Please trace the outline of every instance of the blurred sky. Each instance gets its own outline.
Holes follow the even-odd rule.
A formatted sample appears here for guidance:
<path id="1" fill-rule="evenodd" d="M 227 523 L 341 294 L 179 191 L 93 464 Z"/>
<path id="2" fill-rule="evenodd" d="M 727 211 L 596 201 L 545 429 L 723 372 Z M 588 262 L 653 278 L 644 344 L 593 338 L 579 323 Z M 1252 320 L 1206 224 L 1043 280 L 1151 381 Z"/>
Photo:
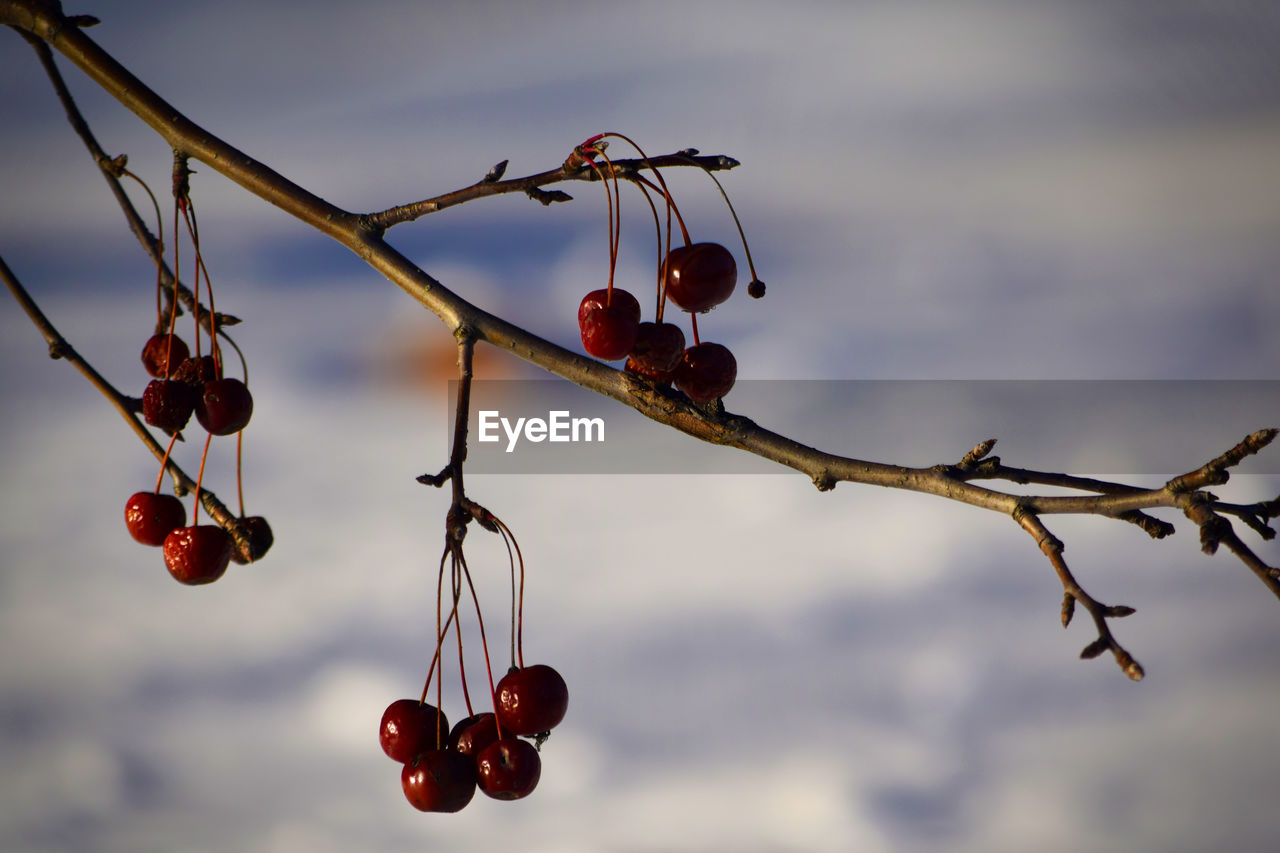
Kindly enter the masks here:
<path id="1" fill-rule="evenodd" d="M 526 657 L 557 666 L 571 685 L 570 714 L 545 747 L 541 787 L 518 804 L 478 801 L 456 816 L 421 815 L 407 805 L 374 733 L 386 703 L 418 692 L 432 648 L 434 574 L 447 498 L 413 482 L 444 464 L 448 418 L 439 323 L 354 258 L 198 164 L 192 186 L 219 308 L 246 319 L 235 338 L 249 356 L 257 407 L 246 437 L 248 510 L 269 516 L 278 539 L 270 558 L 206 588 L 180 588 L 119 523 L 124 499 L 154 482 L 155 463 L 97 394 L 66 364 L 50 361 L 35 330 L 8 297 L 0 308 L 0 847 L 13 851 L 521 849 L 535 851 L 1264 850 L 1280 832 L 1278 604 L 1237 561 L 1203 556 L 1189 522 L 1162 543 L 1101 519 L 1048 519 L 1079 578 L 1097 598 L 1139 608 L 1114 629 L 1149 672 L 1134 686 L 1108 661 L 1078 662 L 1089 626 L 1059 627 L 1060 585 L 1030 540 L 1006 519 L 925 497 L 847 486 L 819 495 L 801 476 L 472 476 L 468 490 L 515 529 L 528 562 Z M 742 160 L 724 179 L 747 229 L 769 296 L 732 299 L 701 322 L 703 336 L 731 345 L 745 379 L 1275 380 L 1280 360 L 1280 7 L 1266 2 L 1108 2 L 590 3 L 231 3 L 98 2 L 66 9 L 103 18 L 88 34 L 198 124 L 350 211 L 372 211 L 467 185 L 505 158 L 512 176 L 551 168 L 594 132 L 623 130 L 656 154 L 690 146 Z M 152 273 L 22 39 L 0 32 L 0 253 L 76 347 L 124 390 L 139 394 L 146 380 L 135 355 L 151 327 Z M 604 199 L 584 184 L 573 203 L 546 208 L 516 196 L 481 201 L 393 229 L 391 242 L 459 294 L 576 349 L 575 304 L 605 279 Z M 171 159 L 164 145 L 64 61 L 68 81 L 102 144 L 163 192 Z M 715 187 L 698 174 L 668 174 L 697 239 L 735 242 Z M 500 650 L 507 597 L 505 551 L 476 531 L 469 553 Z M 980 439 L 962 394 L 955 409 L 903 463 L 951 462 Z M 627 194 L 619 280 L 652 281 L 652 228 Z M 1236 423 L 1188 404 L 1206 440 L 1184 449 L 1190 468 L 1242 438 Z M 1275 497 L 1277 463 L 1260 459 L 1219 492 L 1241 502 Z M 866 454 L 837 399 L 797 418 L 837 432 L 833 452 Z M 1044 465 L 1044 436 L 1011 429 L 997 451 L 1014 466 Z M 232 443 L 214 442 L 210 487 L 232 497 Z M 534 376 L 489 353 L 481 376 Z M 768 426 L 797 413 L 743 410 Z M 903 418 L 892 407 L 873 414 L 880 431 Z"/>

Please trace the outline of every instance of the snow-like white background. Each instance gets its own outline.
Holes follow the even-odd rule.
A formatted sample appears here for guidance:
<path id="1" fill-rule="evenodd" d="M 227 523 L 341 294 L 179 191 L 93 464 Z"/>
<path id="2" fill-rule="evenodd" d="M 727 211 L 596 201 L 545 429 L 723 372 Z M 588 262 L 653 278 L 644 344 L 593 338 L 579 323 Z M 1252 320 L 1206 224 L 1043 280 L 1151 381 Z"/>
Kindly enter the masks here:
<path id="1" fill-rule="evenodd" d="M 13 851 L 523 850 L 527 851 L 1264 850 L 1280 833 L 1280 609 L 1238 561 L 1203 556 L 1190 523 L 1162 543 L 1104 519 L 1049 519 L 1081 581 L 1099 598 L 1139 608 L 1114 628 L 1149 671 L 1135 686 L 1108 660 L 1076 661 L 1091 627 L 1058 625 L 1059 583 L 1032 543 L 1009 519 L 926 497 L 848 485 L 821 495 L 801 476 L 474 476 L 468 489 L 516 530 L 528 561 L 526 656 L 557 666 L 571 685 L 570 714 L 545 747 L 542 783 L 531 798 L 511 805 L 480 798 L 457 816 L 419 815 L 401 797 L 397 768 L 377 749 L 376 722 L 388 701 L 418 692 L 430 653 L 445 495 L 413 482 L 445 460 L 447 353 L 436 321 L 348 254 L 198 164 L 193 187 L 219 308 L 246 319 L 235 337 L 249 356 L 257 408 L 246 437 L 248 509 L 269 516 L 278 540 L 268 559 L 205 588 L 181 588 L 122 528 L 124 498 L 154 482 L 155 463 L 105 403 L 67 364 L 48 360 L 36 331 L 7 296 L 0 305 L 0 847 Z M 770 291 L 760 303 L 739 296 L 703 319 L 703 334 L 732 346 L 745 379 L 1275 379 L 1280 361 L 1280 11 L 1271 4 L 1204 2 L 498 3 L 103 3 L 67 7 L 103 18 L 88 34 L 195 121 L 335 204 L 363 212 L 465 186 L 506 158 L 513 176 L 552 167 L 590 134 L 621 129 L 656 153 L 691 146 L 742 160 L 725 178 Z M 113 381 L 137 394 L 146 382 L 135 355 L 151 324 L 153 273 L 63 116 L 28 46 L 0 32 L 0 252 L 66 336 Z M 520 196 L 486 200 L 394 229 L 390 241 L 450 287 L 558 342 L 576 347 L 575 304 L 605 278 L 604 202 L 595 186 L 578 186 L 576 202 L 546 209 Z M 64 61 L 61 66 L 101 142 L 163 192 L 170 158 L 160 141 Z M 696 237 L 735 244 L 731 223 L 705 177 L 669 174 Z M 498 637 L 507 603 L 505 551 L 475 532 L 468 553 Z M 652 230 L 629 195 L 621 280 L 651 282 Z M 1280 466 L 1263 457 L 1220 491 L 1239 502 L 1276 496 Z M 961 428 L 902 462 L 951 462 L 983 436 Z M 1006 462 L 1035 468 L 1051 450 L 1031 435 L 997 435 Z M 214 445 L 210 487 L 231 497 L 231 441 Z M 1235 425 L 1183 454 L 1191 467 L 1243 436 Z M 533 376 L 489 354 L 481 375 Z M 863 454 L 855 428 L 834 451 Z M 746 411 L 767 425 L 788 413 Z"/>

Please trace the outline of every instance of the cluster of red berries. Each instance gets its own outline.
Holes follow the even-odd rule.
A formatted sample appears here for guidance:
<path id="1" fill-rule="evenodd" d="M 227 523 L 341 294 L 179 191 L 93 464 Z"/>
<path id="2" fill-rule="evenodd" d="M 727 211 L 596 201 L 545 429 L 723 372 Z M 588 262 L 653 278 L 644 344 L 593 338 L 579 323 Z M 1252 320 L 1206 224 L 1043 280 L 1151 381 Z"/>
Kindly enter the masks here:
<path id="1" fill-rule="evenodd" d="M 184 585 L 207 584 L 222 577 L 231 561 L 241 564 L 262 557 L 274 542 L 271 528 L 263 516 L 244 516 L 242 496 L 240 524 L 250 543 L 248 559 L 236 548 L 232 537 L 222 526 L 198 523 L 201 484 L 212 436 L 239 435 L 251 419 L 254 401 L 245 381 L 223 375 L 223 362 L 207 269 L 202 260 L 189 196 L 178 196 L 175 203 L 175 234 L 178 214 L 183 215 L 195 249 L 195 356 L 174 330 L 179 302 L 171 290 L 168 317 L 160 307 L 164 266 L 157 264 L 156 332 L 145 342 L 141 354 L 142 365 L 152 378 L 142 396 L 143 419 L 171 436 L 154 489 L 133 494 L 125 504 L 125 524 L 135 541 L 161 548 L 170 574 Z M 195 492 L 193 525 L 187 525 L 187 512 L 178 497 L 159 492 L 174 444 L 193 414 L 207 433 Z M 209 344 L 213 354 L 200 355 L 202 312 L 207 319 Z M 204 312 L 199 300 L 200 282 L 203 276 L 209 295 L 209 309 Z M 237 445 L 237 481 L 240 477 L 239 441 Z"/>
<path id="2" fill-rule="evenodd" d="M 397 699 L 386 708 L 379 727 L 379 739 L 384 753 L 401 764 L 401 787 L 411 806 L 426 812 L 457 812 L 471 801 L 477 788 L 493 799 L 516 800 L 532 794 L 541 777 L 540 746 L 564 717 L 568 706 L 568 687 L 556 669 L 544 664 L 525 666 L 523 652 L 523 594 L 525 574 L 522 554 L 509 527 L 486 510 L 468 501 L 469 518 L 503 537 L 510 557 L 512 580 L 511 666 L 495 687 L 479 600 L 461 547 L 466 521 L 454 529 L 441 561 L 438 587 L 436 648 L 420 699 Z M 472 706 L 465 670 L 459 606 L 465 586 L 475 607 L 493 711 L 477 712 Z M 444 643 L 451 628 L 456 632 L 459 674 L 468 716 L 451 727 L 440 705 Z M 451 559 L 452 606 L 447 617 L 442 619 L 441 597 L 444 585 L 445 556 Z M 434 677 L 438 672 L 436 705 L 426 702 Z M 517 560 L 520 566 L 518 586 L 516 580 Z"/>
<path id="3" fill-rule="evenodd" d="M 577 160 L 596 171 L 605 187 L 609 209 L 610 269 L 608 287 L 589 292 L 579 304 L 578 321 L 583 348 L 592 356 L 609 361 L 627 358 L 625 369 L 661 384 L 673 384 L 695 402 L 705 402 L 725 396 L 733 386 L 737 372 L 736 358 L 723 344 L 701 341 L 696 317 L 727 301 L 736 288 L 737 266 L 732 254 L 722 245 L 712 242 L 693 242 L 659 170 L 648 164 L 658 183 L 654 184 L 639 175 L 630 176 L 649 201 L 659 238 L 656 321 L 642 321 L 639 301 L 629 292 L 613 285 L 620 232 L 620 206 L 617 190 L 617 172 L 605 153 L 607 136 L 619 137 L 635 147 L 646 164 L 648 160 L 636 144 L 622 134 L 610 133 L 594 136 L 574 150 Z M 662 320 L 667 300 L 689 314 L 695 344 L 686 348 L 686 339 L 679 326 Z M 668 227 L 665 242 L 649 189 L 662 194 L 668 213 Z M 748 292 L 757 299 L 764 294 L 764 283 L 756 277 L 744 237 L 744 249 L 753 275 Z M 670 216 L 675 214 L 685 245 L 670 248 Z"/>
<path id="4" fill-rule="evenodd" d="M 469 715 L 450 728 L 444 712 L 420 699 L 399 699 L 386 708 L 380 726 L 380 741 L 385 754 L 403 765 L 400 781 L 407 800 L 420 811 L 455 812 L 469 804 L 477 788 L 494 799 L 509 800 L 523 798 L 533 791 L 542 775 L 539 749 L 526 738 L 540 739 L 564 718 L 568 702 L 568 688 L 558 672 L 545 664 L 511 669 L 497 684 L 494 702 L 495 711 Z"/>

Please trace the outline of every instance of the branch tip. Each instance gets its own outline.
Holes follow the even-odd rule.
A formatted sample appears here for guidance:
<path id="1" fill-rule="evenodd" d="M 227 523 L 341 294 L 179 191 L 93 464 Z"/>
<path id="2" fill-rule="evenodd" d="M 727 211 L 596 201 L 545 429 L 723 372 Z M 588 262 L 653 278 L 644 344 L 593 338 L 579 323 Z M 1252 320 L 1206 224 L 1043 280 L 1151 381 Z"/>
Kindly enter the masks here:
<path id="1" fill-rule="evenodd" d="M 506 171 L 509 161 L 504 159 L 491 168 L 482 180 L 482 183 L 495 183 L 501 179 Z"/>

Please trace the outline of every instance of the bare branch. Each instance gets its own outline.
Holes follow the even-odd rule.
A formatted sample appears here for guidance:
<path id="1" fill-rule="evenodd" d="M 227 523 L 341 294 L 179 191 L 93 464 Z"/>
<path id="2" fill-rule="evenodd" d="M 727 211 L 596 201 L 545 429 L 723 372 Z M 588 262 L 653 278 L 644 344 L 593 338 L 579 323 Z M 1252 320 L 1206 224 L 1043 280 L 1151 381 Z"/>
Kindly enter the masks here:
<path id="1" fill-rule="evenodd" d="M 14 273 L 0 256 L 0 276 L 13 296 L 46 340 L 52 358 L 65 360 L 79 372 L 108 400 L 157 459 L 164 463 L 174 485 L 175 493 L 181 496 L 191 493 L 198 484 L 170 457 L 166 458 L 166 449 L 157 441 L 138 416 L 141 406 L 140 400 L 124 395 L 89 364 L 56 328 L 31 297 Z M 248 559 L 252 553 L 249 536 L 238 519 L 212 491 L 201 487 L 199 497 L 201 504 L 213 520 L 231 534 L 241 555 Z"/>
<path id="2" fill-rule="evenodd" d="M 1064 627 L 1069 624 L 1075 601 L 1079 601 L 1090 614 L 1098 631 L 1098 638 L 1085 647 L 1081 654 L 1082 658 L 1089 659 L 1099 655 L 1104 651 L 1110 650 L 1121 668 L 1131 680 L 1138 681 L 1144 677 L 1144 668 L 1114 639 L 1106 620 L 1130 615 L 1135 611 L 1128 606 L 1109 607 L 1092 598 L 1078 583 L 1068 568 L 1062 555 L 1065 548 L 1062 542 L 1051 534 L 1036 515 L 1020 507 L 1012 516 L 1035 540 L 1037 545 L 1050 561 L 1065 590 L 1062 618 Z"/>
<path id="3" fill-rule="evenodd" d="M 680 393 L 553 344 L 504 319 L 484 311 L 454 293 L 383 241 L 385 229 L 470 200 L 519 191 L 545 204 L 571 199 L 565 192 L 544 187 L 568 181 L 599 179 L 578 148 L 557 168 L 505 181 L 505 160 L 470 187 L 375 213 L 355 214 L 332 205 L 196 125 L 143 84 L 78 29 L 82 20 L 66 18 L 53 0 L 0 0 L 0 20 L 32 37 L 70 119 L 109 181 L 133 230 L 159 265 L 162 252 L 119 186 L 120 161 L 106 157 L 76 110 L 44 44 L 54 47 L 171 144 L 178 160 L 197 159 L 237 184 L 339 242 L 435 314 L 458 339 L 464 384 L 470 377 L 470 357 L 476 341 L 484 341 L 560 377 L 615 400 L 656 421 L 707 442 L 737 448 L 805 474 L 822 491 L 844 481 L 921 492 L 1010 515 L 1035 539 L 1065 588 L 1061 618 L 1068 625 L 1077 601 L 1091 614 L 1099 637 L 1083 650 L 1086 658 L 1110 650 L 1129 678 L 1141 679 L 1142 667 L 1114 639 L 1106 620 L 1132 614 L 1132 607 L 1103 605 L 1079 586 L 1062 557 L 1064 546 L 1039 520 L 1049 514 L 1096 514 L 1133 523 L 1157 539 L 1173 532 L 1173 526 L 1144 512 L 1156 508 L 1178 508 L 1200 527 L 1203 548 L 1211 553 L 1224 543 L 1280 597 L 1280 573 L 1265 564 L 1239 540 L 1225 514 L 1236 515 L 1265 537 L 1280 500 L 1246 507 L 1221 503 L 1202 489 L 1227 482 L 1230 469 L 1274 440 L 1277 429 L 1261 429 L 1199 468 L 1152 489 L 1070 475 L 1009 467 L 990 455 L 995 439 L 980 442 L 956 464 L 914 468 L 836 455 L 809 447 L 726 411 L 720 401 L 698 406 Z M 659 158 L 611 161 L 619 178 L 644 182 L 643 169 L 692 164 L 709 170 L 734 168 L 738 162 L 725 156 L 703 157 L 689 150 Z M 136 402 L 121 396 L 75 355 L 77 366 L 117 407 L 154 452 L 162 451 L 136 417 Z M 449 464 L 438 474 L 418 478 L 436 486 L 452 479 L 457 511 L 474 517 L 463 491 L 457 443 Z M 979 479 L 1067 488 L 1080 495 L 1020 495 L 974 484 Z M 37 309 L 28 311 L 56 356 L 75 354 Z M 238 546 L 247 541 L 225 509 L 215 510 L 207 491 L 201 497 L 213 517 L 235 534 Z M 15 280 L 9 287 L 25 308 L 34 304 Z M 465 456 L 465 422 L 459 431 Z"/>

